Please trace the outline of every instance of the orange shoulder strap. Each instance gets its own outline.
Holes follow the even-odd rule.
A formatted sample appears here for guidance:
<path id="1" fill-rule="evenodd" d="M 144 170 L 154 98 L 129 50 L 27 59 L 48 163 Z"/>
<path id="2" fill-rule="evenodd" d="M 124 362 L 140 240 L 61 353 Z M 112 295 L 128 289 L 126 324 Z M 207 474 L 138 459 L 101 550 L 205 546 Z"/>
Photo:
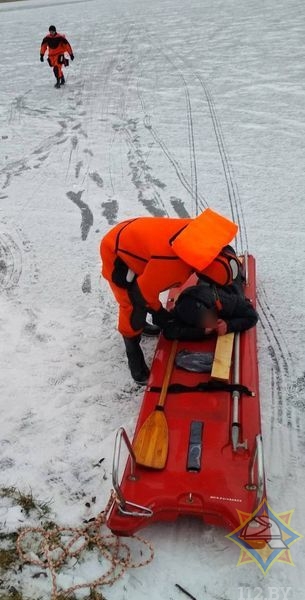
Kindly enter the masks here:
<path id="1" fill-rule="evenodd" d="M 201 271 L 210 264 L 219 253 L 223 247 L 229 244 L 235 236 L 238 230 L 238 225 L 209 208 L 200 215 L 191 221 L 175 239 L 172 243 L 172 248 L 176 255 L 196 270 Z"/>

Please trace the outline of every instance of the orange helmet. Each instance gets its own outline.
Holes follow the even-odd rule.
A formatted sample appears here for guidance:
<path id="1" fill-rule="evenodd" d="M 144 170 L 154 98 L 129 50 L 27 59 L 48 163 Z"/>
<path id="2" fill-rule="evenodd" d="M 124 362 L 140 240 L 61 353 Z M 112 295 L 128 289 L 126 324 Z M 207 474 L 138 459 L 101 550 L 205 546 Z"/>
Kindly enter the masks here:
<path id="1" fill-rule="evenodd" d="M 225 246 L 212 262 L 203 270 L 197 274 L 200 278 L 208 280 L 221 286 L 231 285 L 240 272 L 240 263 L 233 249 L 229 246 Z"/>

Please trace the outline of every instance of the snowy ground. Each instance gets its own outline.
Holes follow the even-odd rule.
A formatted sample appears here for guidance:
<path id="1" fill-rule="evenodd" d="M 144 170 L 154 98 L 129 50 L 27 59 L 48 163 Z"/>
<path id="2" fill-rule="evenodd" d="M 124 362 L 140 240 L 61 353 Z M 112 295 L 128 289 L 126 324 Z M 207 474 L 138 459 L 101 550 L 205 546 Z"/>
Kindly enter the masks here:
<path id="1" fill-rule="evenodd" d="M 303 354 L 305 343 L 304 279 L 305 263 L 305 130 L 304 51 L 305 15 L 303 3 L 297 0 L 103 0 L 45 1 L 0 4 L 0 220 L 0 271 L 1 401 L 0 485 L 33 491 L 35 498 L 52 501 L 53 517 L 60 523 L 79 524 L 85 515 L 85 502 L 96 495 L 96 512 L 105 505 L 111 484 L 111 457 L 115 431 L 121 423 L 131 432 L 142 396 L 130 380 L 119 335 L 115 332 L 116 308 L 105 282 L 100 280 L 98 247 L 101 236 L 118 220 L 136 215 L 193 216 L 207 204 L 237 221 L 242 229 L 237 248 L 249 249 L 257 257 L 260 324 L 258 328 L 263 427 L 269 500 L 276 513 L 295 508 L 292 526 L 305 535 L 305 432 L 305 370 Z M 269 597 L 271 586 L 289 589 L 288 599 L 304 599 L 304 540 L 291 549 L 296 567 L 275 564 L 265 578 L 254 564 L 235 568 L 240 551 L 218 530 L 203 527 L 200 522 L 184 520 L 177 523 L 151 526 L 144 534 L 154 544 L 156 557 L 148 567 L 127 573 L 122 580 L 104 592 L 108 600 L 177 599 L 185 597 L 173 584 L 180 583 L 200 600 L 239 600 Z M 51 22 L 67 35 L 75 51 L 75 61 L 67 70 L 67 86 L 55 91 L 51 70 L 39 61 L 39 45 Z M 23 573 L 23 591 L 29 598 L 46 597 L 49 583 L 33 579 L 28 569 Z M 22 515 L 6 501 L 0 509 L 1 528 L 13 530 L 21 525 Z M 146 341 L 146 354 L 151 357 L 154 345 Z"/>

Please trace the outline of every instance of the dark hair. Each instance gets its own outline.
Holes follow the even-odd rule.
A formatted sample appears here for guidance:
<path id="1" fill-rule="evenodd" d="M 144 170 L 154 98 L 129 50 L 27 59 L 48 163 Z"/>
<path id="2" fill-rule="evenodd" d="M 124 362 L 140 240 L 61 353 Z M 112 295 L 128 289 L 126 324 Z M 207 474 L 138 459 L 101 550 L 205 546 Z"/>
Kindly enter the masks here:
<path id="1" fill-rule="evenodd" d="M 217 311 L 213 297 L 212 292 L 210 298 L 207 298 L 204 302 L 203 299 L 194 297 L 192 294 L 188 294 L 186 289 L 185 293 L 181 294 L 176 303 L 174 311 L 178 318 L 186 324 L 192 327 L 201 327 L 203 317 L 206 312 L 212 312 L 217 316 Z M 191 290 L 193 288 L 188 288 Z M 197 291 L 198 289 L 196 285 Z"/>
<path id="2" fill-rule="evenodd" d="M 56 34 L 56 27 L 54 25 L 50 25 L 49 30 L 49 32 L 54 31 Z"/>

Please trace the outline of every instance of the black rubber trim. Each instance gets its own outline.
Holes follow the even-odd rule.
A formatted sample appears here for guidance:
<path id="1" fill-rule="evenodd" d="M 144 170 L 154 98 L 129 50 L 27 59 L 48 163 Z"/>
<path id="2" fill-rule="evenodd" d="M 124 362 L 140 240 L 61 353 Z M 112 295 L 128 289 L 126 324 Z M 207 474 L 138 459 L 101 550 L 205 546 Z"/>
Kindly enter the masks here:
<path id="1" fill-rule="evenodd" d="M 157 255 L 153 255 L 152 254 L 151 259 L 162 260 L 180 260 L 178 256 L 169 256 Z"/>
<path id="2" fill-rule="evenodd" d="M 126 250 L 123 250 L 119 248 L 118 251 L 119 253 L 127 255 L 132 257 L 143 262 L 147 263 L 148 261 L 148 260 L 144 258 L 130 252 Z"/>
<path id="3" fill-rule="evenodd" d="M 248 387 L 241 384 L 232 384 L 219 381 L 211 381 L 207 382 L 200 382 L 194 386 L 188 386 L 184 384 L 178 383 L 170 384 L 167 391 L 168 394 L 189 393 L 195 392 L 224 391 L 231 392 L 238 391 L 248 396 L 255 396 L 255 393 L 248 388 Z M 162 388 L 158 386 L 150 386 L 147 391 L 154 392 L 161 392 Z"/>
<path id="4" fill-rule="evenodd" d="M 137 220 L 138 219 L 131 219 L 124 223 L 124 224 L 120 230 L 117 235 L 115 247 L 115 251 L 117 254 L 118 249 L 120 236 L 122 232 L 129 224 Z"/>
<path id="5" fill-rule="evenodd" d="M 169 240 L 169 243 L 171 246 L 174 241 L 178 236 L 188 225 L 187 223 L 186 225 L 185 225 L 174 234 Z"/>

